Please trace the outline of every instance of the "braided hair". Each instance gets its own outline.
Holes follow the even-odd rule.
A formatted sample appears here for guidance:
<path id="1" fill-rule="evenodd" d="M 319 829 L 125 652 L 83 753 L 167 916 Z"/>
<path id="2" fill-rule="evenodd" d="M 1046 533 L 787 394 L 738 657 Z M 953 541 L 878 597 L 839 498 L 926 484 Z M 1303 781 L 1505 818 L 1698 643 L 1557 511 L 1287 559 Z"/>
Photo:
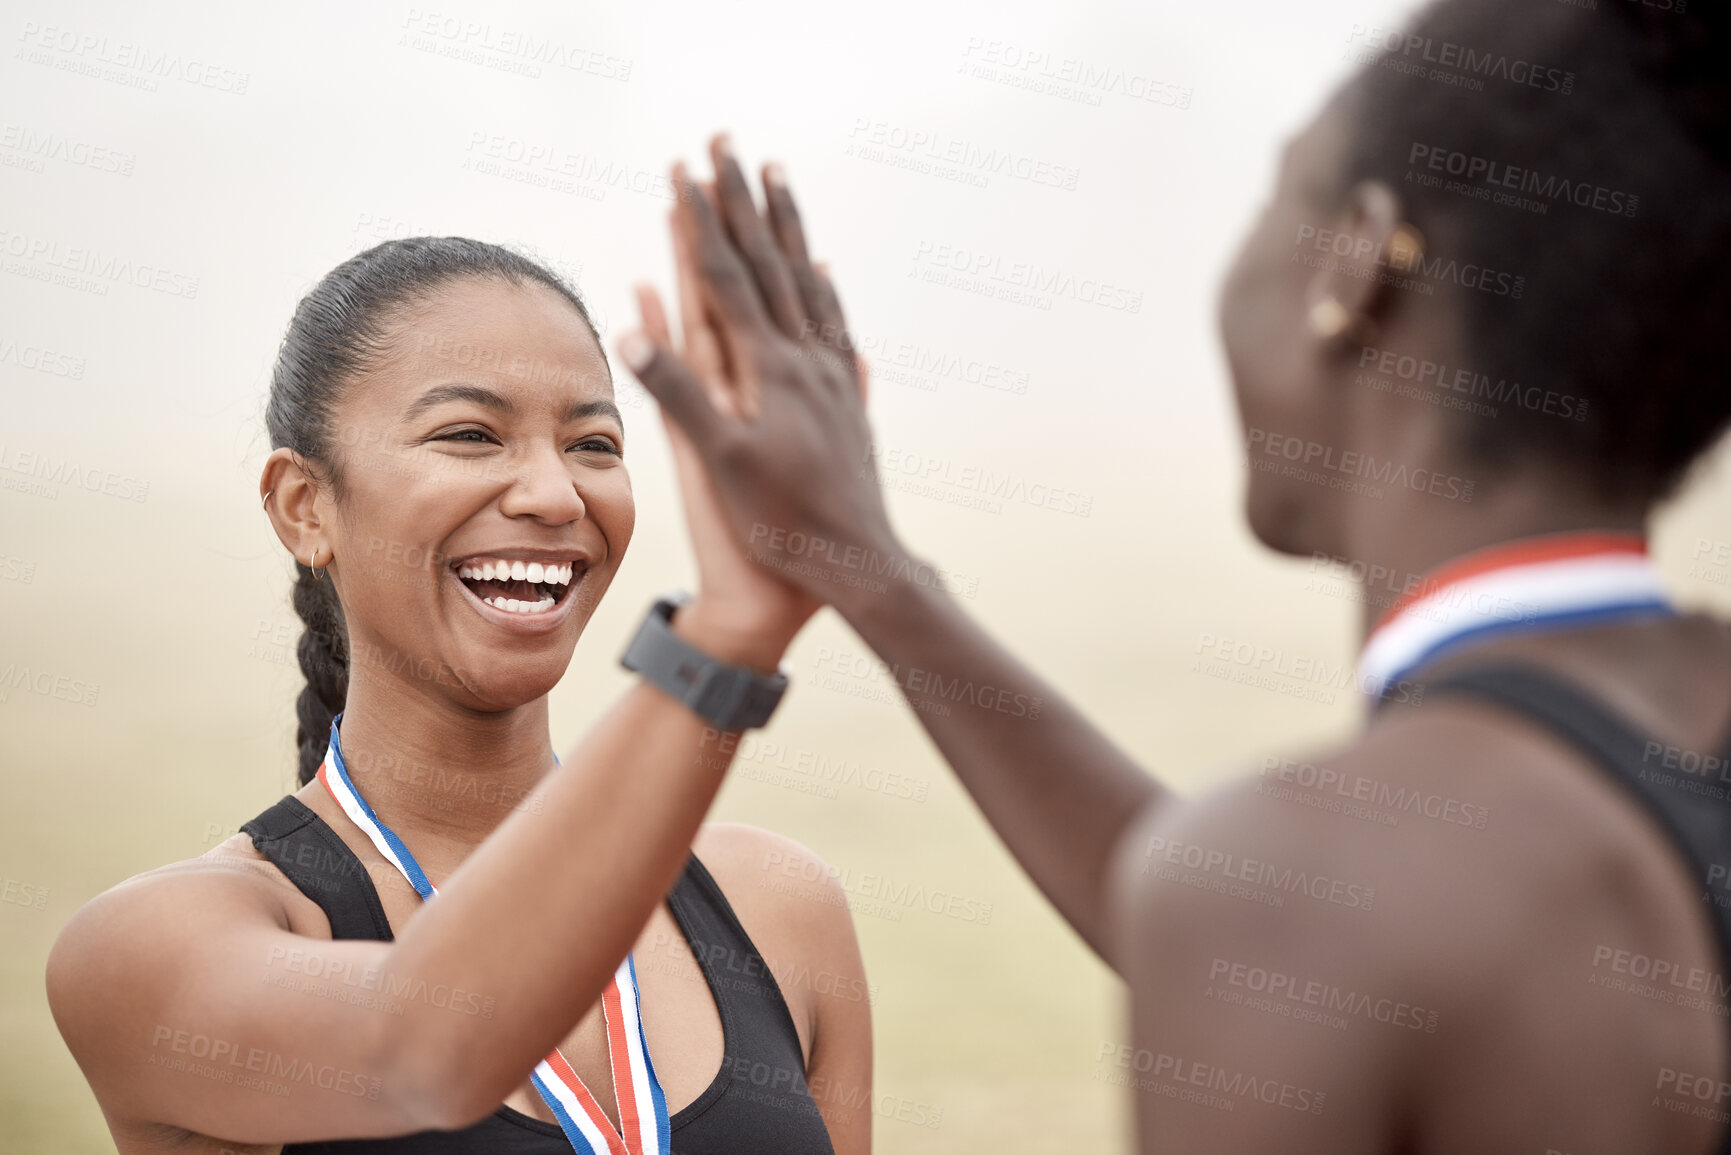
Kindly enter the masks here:
<path id="1" fill-rule="evenodd" d="M 594 331 L 594 324 L 580 296 L 555 273 L 530 258 L 500 246 L 457 237 L 420 237 L 387 241 L 351 258 L 331 271 L 299 302 L 283 339 L 273 371 L 265 419 L 272 447 L 292 449 L 306 473 L 341 499 L 342 477 L 333 434 L 334 414 L 348 388 L 383 358 L 402 312 L 455 279 L 492 278 L 518 285 L 537 283 L 559 292 Z M 324 755 L 331 722 L 344 707 L 350 677 L 348 635 L 343 609 L 331 582 L 316 579 L 313 570 L 297 559 L 292 602 L 305 627 L 296 652 L 307 683 L 297 701 L 298 782 L 311 782 Z"/>
<path id="2" fill-rule="evenodd" d="M 1525 456 L 1562 465 L 1604 496 L 1652 502 L 1672 493 L 1693 463 L 1731 423 L 1731 137 L 1731 6 L 1709 0 L 1602 0 L 1590 7 L 1549 0 L 1441 0 L 1422 11 L 1404 34 L 1377 38 L 1377 54 L 1342 94 L 1349 138 L 1337 192 L 1369 179 L 1398 189 L 1410 220 L 1453 259 L 1524 276 L 1522 299 L 1482 292 L 1463 293 L 1463 352 L 1486 374 L 1571 395 L 1586 403 L 1578 421 L 1514 404 L 1487 422 L 1454 417 L 1460 446 L 1494 470 Z M 1497 203 L 1485 181 L 1450 179 L 1466 165 L 1483 174 L 1488 163 L 1546 205 L 1540 210 Z M 1441 150 L 1452 161 L 1439 181 L 1414 157 L 1433 158 Z M 1430 63 L 1455 61 L 1454 83 L 1441 83 Z"/>

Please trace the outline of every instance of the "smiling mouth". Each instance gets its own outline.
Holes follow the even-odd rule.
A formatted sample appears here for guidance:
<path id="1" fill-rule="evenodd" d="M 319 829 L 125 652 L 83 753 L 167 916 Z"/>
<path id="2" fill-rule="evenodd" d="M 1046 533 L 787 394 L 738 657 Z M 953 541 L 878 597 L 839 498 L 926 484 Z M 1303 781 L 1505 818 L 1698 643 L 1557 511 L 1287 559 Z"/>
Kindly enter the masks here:
<path id="1" fill-rule="evenodd" d="M 583 561 L 547 562 L 483 558 L 467 559 L 456 566 L 457 578 L 480 600 L 497 610 L 526 615 L 543 614 L 556 609 L 582 579 L 588 566 Z"/>

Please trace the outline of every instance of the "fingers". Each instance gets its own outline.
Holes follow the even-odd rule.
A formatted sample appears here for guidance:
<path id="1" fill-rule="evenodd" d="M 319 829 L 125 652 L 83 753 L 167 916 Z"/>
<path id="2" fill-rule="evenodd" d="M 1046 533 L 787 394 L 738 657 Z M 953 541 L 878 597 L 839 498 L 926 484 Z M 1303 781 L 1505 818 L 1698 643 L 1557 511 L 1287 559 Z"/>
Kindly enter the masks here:
<path id="1" fill-rule="evenodd" d="M 731 373 L 725 345 L 712 323 L 686 232 L 673 219 L 672 223 L 677 293 L 683 333 L 684 357 L 707 387 L 711 401 L 719 410 L 732 416 L 756 413 L 755 379 L 749 376 Z"/>
<path id="2" fill-rule="evenodd" d="M 754 274 L 741 258 L 708 197 L 692 179 L 683 164 L 675 164 L 673 178 L 679 198 L 674 212 L 711 310 L 733 349 L 745 342 L 764 339 L 775 325 L 766 311 Z"/>
<path id="3" fill-rule="evenodd" d="M 652 286 L 641 284 L 634 287 L 634 291 L 642 323 L 643 332 L 652 342 L 670 348 L 672 343 L 666 312 L 656 291 Z"/>
<path id="4" fill-rule="evenodd" d="M 747 182 L 725 135 L 719 135 L 711 141 L 711 153 L 716 179 L 717 200 L 722 218 L 733 241 L 752 270 L 760 292 L 769 312 L 785 335 L 797 340 L 805 337 L 806 313 L 798 287 L 776 240 L 760 215 Z"/>
<path id="5" fill-rule="evenodd" d="M 799 290 L 805 314 L 811 323 L 809 336 L 813 336 L 824 345 L 845 351 L 852 349 L 839 301 L 828 279 L 815 269 L 810 259 L 800 214 L 780 165 L 770 164 L 763 169 L 763 184 L 770 225 L 790 273 Z"/>
<path id="6" fill-rule="evenodd" d="M 700 444 L 710 442 L 720 434 L 723 418 L 711 403 L 699 378 L 667 344 L 650 337 L 651 318 L 645 316 L 643 330 L 623 336 L 617 346 L 618 353 L 643 386 L 657 401 L 664 411 Z M 664 332 L 667 324 L 662 313 L 661 327 Z"/>

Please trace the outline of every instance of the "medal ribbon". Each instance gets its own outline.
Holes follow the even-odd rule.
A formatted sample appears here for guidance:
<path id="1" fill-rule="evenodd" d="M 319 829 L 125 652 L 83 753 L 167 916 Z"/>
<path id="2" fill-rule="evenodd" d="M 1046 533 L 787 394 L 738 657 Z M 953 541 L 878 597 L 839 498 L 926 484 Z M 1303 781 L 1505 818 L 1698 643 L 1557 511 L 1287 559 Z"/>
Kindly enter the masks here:
<path id="1" fill-rule="evenodd" d="M 1643 617 L 1675 614 L 1642 537 L 1634 534 L 1595 531 L 1555 534 L 1507 543 L 1471 553 L 1437 569 L 1392 605 L 1367 639 L 1358 663 L 1358 685 L 1375 698 L 1430 661 L 1472 643 L 1515 634 L 1605 624 Z"/>
<path id="2" fill-rule="evenodd" d="M 594 1097 L 556 1047 L 535 1069 L 530 1079 L 555 1116 L 577 1155 L 669 1155 L 671 1127 L 665 1097 L 651 1064 L 640 1018 L 640 998 L 632 959 L 628 954 L 609 982 L 602 999 L 610 1063 L 621 1125 L 616 1131 Z M 350 780 L 341 751 L 338 729 L 340 714 L 333 720 L 328 750 L 316 775 L 345 813 L 427 901 L 438 893 L 401 839 L 380 820 Z"/>

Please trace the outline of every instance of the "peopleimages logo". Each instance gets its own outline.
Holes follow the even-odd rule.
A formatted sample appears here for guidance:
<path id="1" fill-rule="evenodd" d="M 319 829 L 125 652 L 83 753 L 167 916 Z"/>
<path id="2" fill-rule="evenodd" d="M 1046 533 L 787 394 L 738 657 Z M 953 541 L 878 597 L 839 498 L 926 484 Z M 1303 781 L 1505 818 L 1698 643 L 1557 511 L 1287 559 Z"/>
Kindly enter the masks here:
<path id="1" fill-rule="evenodd" d="M 250 74 L 165 50 L 86 31 L 25 21 L 18 38 L 23 46 L 17 59 L 87 76 L 114 81 L 148 91 L 157 91 L 160 80 L 176 80 L 192 86 L 243 96 L 250 82 Z"/>
<path id="2" fill-rule="evenodd" d="M 403 31 L 398 44 L 439 55 L 539 78 L 542 65 L 620 82 L 629 82 L 634 61 L 523 29 L 500 26 L 451 14 L 409 7 L 401 23 Z"/>
<path id="3" fill-rule="evenodd" d="M 1411 468 L 1406 463 L 1354 450 L 1341 450 L 1318 442 L 1252 427 L 1248 432 L 1247 449 L 1254 467 L 1257 454 L 1278 458 L 1301 468 L 1320 470 L 1340 478 L 1411 490 L 1449 499 L 1470 502 L 1475 488 L 1474 480 L 1421 467 Z"/>
<path id="4" fill-rule="evenodd" d="M 1361 62 L 1374 63 L 1398 72 L 1446 82 L 1472 90 L 1482 90 L 1487 78 L 1564 95 L 1573 93 L 1575 73 L 1451 41 L 1402 31 L 1355 23 L 1348 36 L 1349 50 L 1374 54 Z"/>
<path id="5" fill-rule="evenodd" d="M 1395 378 L 1421 388 L 1431 386 L 1443 391 L 1444 395 L 1459 393 L 1473 399 L 1514 405 L 1524 409 L 1569 420 L 1584 421 L 1589 407 L 1588 399 L 1488 375 L 1477 371 L 1373 346 L 1366 346 L 1360 353 L 1360 369 L 1370 373 Z M 1434 402 L 1449 408 L 1466 408 L 1448 399 Z M 1494 418 L 1497 410 L 1480 406 L 1478 410 Z"/>
<path id="6" fill-rule="evenodd" d="M 1110 65 L 996 39 L 972 36 L 963 50 L 959 71 L 969 76 L 1093 106 L 1102 105 L 1104 96 L 1116 96 L 1182 110 L 1190 108 L 1195 90 L 1160 78 L 1152 70 L 1144 72 Z"/>
<path id="7" fill-rule="evenodd" d="M 1409 152 L 1408 164 L 1462 179 L 1467 183 L 1484 187 L 1470 191 L 1497 195 L 1497 190 L 1509 190 L 1554 202 L 1561 200 L 1582 207 L 1629 217 L 1636 216 L 1639 196 L 1552 174 L 1547 176 L 1536 171 L 1436 145 L 1414 142 Z"/>
<path id="8" fill-rule="evenodd" d="M 1292 260 L 1319 270 L 1332 271 L 1401 288 L 1412 288 L 1425 293 L 1434 292 L 1434 282 L 1449 282 L 1463 287 L 1517 300 L 1524 295 L 1525 277 L 1496 270 L 1476 263 L 1420 254 L 1404 261 L 1399 254 L 1391 255 L 1382 244 L 1352 234 L 1306 224 L 1299 226 Z M 1369 263 L 1370 269 L 1362 270 L 1344 266 L 1341 262 Z"/>
<path id="9" fill-rule="evenodd" d="M 912 169 L 923 173 L 935 171 L 930 166 L 939 165 L 938 174 L 942 176 L 943 166 L 952 166 L 959 174 L 976 179 L 967 181 L 983 186 L 989 176 L 997 175 L 1069 191 L 1076 190 L 1080 169 L 1001 147 L 987 146 L 940 131 L 869 118 L 856 118 L 847 147 L 848 155 Z"/>
<path id="10" fill-rule="evenodd" d="M 95 289 L 105 296 L 108 283 L 124 283 L 185 299 L 196 299 L 199 287 L 199 277 L 147 262 L 138 262 L 117 253 L 88 246 L 65 245 L 56 239 L 0 229 L 0 254 L 17 260 L 6 262 L 5 271 L 45 281 L 54 281 L 57 272 L 91 280 L 71 285 L 87 291 Z"/>
<path id="11" fill-rule="evenodd" d="M 1060 297 L 1121 312 L 1140 313 L 1145 293 L 1056 268 L 1025 261 L 1008 260 L 997 254 L 961 246 L 921 239 L 916 246 L 913 274 L 925 280 L 1050 309 L 1051 300 Z"/>
<path id="12" fill-rule="evenodd" d="M 18 477 L 0 477 L 0 487 L 29 492 L 51 498 L 58 497 L 59 487 L 103 494 L 114 498 L 143 503 L 148 497 L 149 481 L 122 475 L 104 468 L 82 465 L 69 458 L 56 458 L 50 453 L 23 449 L 0 442 L 0 473 L 14 474 Z"/>
<path id="13" fill-rule="evenodd" d="M 43 171 L 43 162 L 52 160 L 79 167 L 126 176 L 132 175 L 136 161 L 136 155 L 50 131 L 40 131 L 9 121 L 0 130 L 0 150 L 17 154 L 32 163 L 28 166 L 35 171 Z"/>

